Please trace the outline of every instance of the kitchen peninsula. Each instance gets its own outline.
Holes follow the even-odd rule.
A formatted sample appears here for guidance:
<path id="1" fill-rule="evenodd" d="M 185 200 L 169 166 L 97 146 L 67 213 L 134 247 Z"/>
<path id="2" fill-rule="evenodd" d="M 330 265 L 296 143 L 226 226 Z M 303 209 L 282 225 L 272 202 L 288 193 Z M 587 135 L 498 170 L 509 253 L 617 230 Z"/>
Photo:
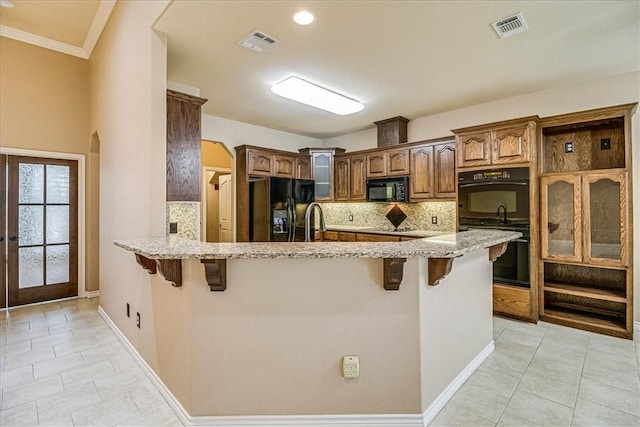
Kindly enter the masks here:
<path id="1" fill-rule="evenodd" d="M 153 349 L 147 361 L 189 415 L 212 417 L 211 423 L 222 422 L 218 417 L 258 415 L 320 415 L 361 414 L 374 425 L 384 418 L 388 424 L 419 425 L 433 418 L 452 394 L 493 349 L 492 326 L 491 263 L 508 241 L 518 238 L 521 233 L 490 230 L 476 230 L 402 242 L 210 243 L 165 237 L 114 242 L 118 246 L 136 254 L 136 259 L 151 274 L 151 319 L 142 319 L 140 341 Z M 356 354 L 360 361 L 360 378 L 344 379 L 341 369 L 342 357 Z M 224 286 L 212 286 L 212 277 L 224 282 Z M 389 277 L 396 281 L 395 289 L 387 286 Z"/>

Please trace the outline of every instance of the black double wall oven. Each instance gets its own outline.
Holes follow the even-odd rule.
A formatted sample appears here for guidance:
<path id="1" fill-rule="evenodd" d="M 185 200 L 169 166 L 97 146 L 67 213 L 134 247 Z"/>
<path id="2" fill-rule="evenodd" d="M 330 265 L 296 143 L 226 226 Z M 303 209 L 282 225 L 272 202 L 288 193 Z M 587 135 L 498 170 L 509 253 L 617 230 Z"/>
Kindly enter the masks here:
<path id="1" fill-rule="evenodd" d="M 493 263 L 493 274 L 494 282 L 529 288 L 530 284 L 530 258 L 529 254 L 530 242 L 529 177 L 529 168 L 506 168 L 480 171 L 460 172 L 458 176 L 458 207 L 460 231 L 477 228 L 485 228 L 518 231 L 522 233 L 522 237 L 508 244 L 506 252 Z"/>

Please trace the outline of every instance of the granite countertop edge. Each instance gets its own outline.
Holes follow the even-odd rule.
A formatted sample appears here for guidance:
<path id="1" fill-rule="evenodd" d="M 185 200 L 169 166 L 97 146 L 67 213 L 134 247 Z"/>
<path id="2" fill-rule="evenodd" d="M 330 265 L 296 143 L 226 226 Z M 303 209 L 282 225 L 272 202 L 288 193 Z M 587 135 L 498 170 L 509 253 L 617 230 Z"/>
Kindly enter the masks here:
<path id="1" fill-rule="evenodd" d="M 513 231 L 489 230 L 470 230 L 462 232 L 400 242 L 276 242 L 210 243 L 174 237 L 145 238 L 113 241 L 116 246 L 151 259 L 284 259 L 325 258 L 415 258 L 419 257 L 432 258 L 452 258 L 519 238 L 523 234 Z"/>

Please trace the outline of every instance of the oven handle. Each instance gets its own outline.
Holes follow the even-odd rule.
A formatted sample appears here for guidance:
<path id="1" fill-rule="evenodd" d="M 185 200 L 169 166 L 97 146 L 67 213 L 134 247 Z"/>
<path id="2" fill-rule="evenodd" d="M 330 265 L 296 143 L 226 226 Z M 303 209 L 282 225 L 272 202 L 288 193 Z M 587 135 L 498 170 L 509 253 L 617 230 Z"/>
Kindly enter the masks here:
<path id="1" fill-rule="evenodd" d="M 513 242 L 520 243 L 530 243 L 530 240 L 526 239 L 515 239 L 517 240 L 513 240 Z"/>
<path id="2" fill-rule="evenodd" d="M 459 184 L 459 188 L 464 188 L 481 186 L 490 185 L 510 185 L 529 186 L 528 182 L 512 182 L 502 181 L 498 182 L 492 181 L 488 181 L 490 182 L 479 182 L 473 183 Z"/>

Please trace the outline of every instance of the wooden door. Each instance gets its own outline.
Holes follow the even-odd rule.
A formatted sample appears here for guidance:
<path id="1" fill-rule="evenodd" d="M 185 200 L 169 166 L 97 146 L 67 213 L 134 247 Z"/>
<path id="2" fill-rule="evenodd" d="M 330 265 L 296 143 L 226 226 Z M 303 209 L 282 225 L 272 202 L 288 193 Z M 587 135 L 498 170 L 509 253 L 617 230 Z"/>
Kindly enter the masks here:
<path id="1" fill-rule="evenodd" d="M 619 170 L 586 173 L 582 180 L 584 236 L 583 236 L 584 246 L 583 250 L 585 262 L 592 264 L 604 266 L 623 267 L 628 265 L 627 237 L 628 231 L 628 205 L 626 172 Z"/>
<path id="2" fill-rule="evenodd" d="M 529 152 L 531 131 L 529 125 L 521 125 L 493 131 L 492 152 L 492 163 L 495 164 L 521 163 L 529 161 Z"/>
<path id="3" fill-rule="evenodd" d="M 222 175 L 219 179 L 219 242 L 233 242 L 232 235 L 233 226 L 232 219 L 233 218 L 232 211 L 233 202 L 232 199 L 232 179 L 231 175 Z"/>
<path id="4" fill-rule="evenodd" d="M 458 167 L 464 168 L 465 167 L 480 166 L 491 165 L 490 141 L 491 133 L 489 132 L 481 132 L 479 133 L 473 133 L 461 134 L 457 136 Z"/>
<path id="5" fill-rule="evenodd" d="M 398 176 L 409 175 L 410 169 L 409 153 L 409 149 L 395 149 L 393 150 L 388 150 L 386 153 L 386 158 L 387 162 L 386 169 L 386 176 Z"/>
<path id="6" fill-rule="evenodd" d="M 456 198 L 457 185 L 455 169 L 455 144 L 453 143 L 434 145 L 435 173 L 435 198 Z"/>
<path id="7" fill-rule="evenodd" d="M 382 177 L 386 176 L 386 152 L 375 152 L 366 155 L 366 178 L 373 178 Z"/>
<path id="8" fill-rule="evenodd" d="M 6 308 L 6 300 L 5 296 L 6 292 L 6 245 L 7 241 L 5 233 L 6 229 L 6 179 L 5 181 L 6 173 L 6 169 L 7 155 L 0 155 L 0 236 L 0 308 Z"/>
<path id="9" fill-rule="evenodd" d="M 411 201 L 416 201 L 433 198 L 434 196 L 434 170 L 433 145 L 412 148 L 410 151 L 410 161 L 411 175 L 409 181 L 409 197 Z"/>
<path id="10" fill-rule="evenodd" d="M 335 180 L 334 197 L 336 201 L 342 201 L 349 200 L 349 193 L 350 171 L 350 157 L 341 157 L 339 158 L 335 158 Z"/>
<path id="11" fill-rule="evenodd" d="M 360 156 L 351 156 L 350 167 L 349 200 L 366 200 L 366 174 L 365 155 Z"/>
<path id="12" fill-rule="evenodd" d="M 580 262 L 582 258 L 582 209 L 580 176 L 571 174 L 561 174 L 550 176 L 545 176 L 540 179 L 541 201 L 540 207 L 541 211 L 541 255 L 543 259 L 574 262 Z"/>
<path id="13" fill-rule="evenodd" d="M 8 228 L 7 267 L 9 306 L 14 306 L 74 296 L 78 295 L 78 265 L 77 162 L 73 161 L 25 157 L 8 156 L 8 198 L 7 221 Z"/>
<path id="14" fill-rule="evenodd" d="M 311 160 L 309 156 L 302 156 L 297 158 L 296 159 L 296 171 L 295 178 L 300 179 L 305 179 L 309 180 L 312 179 L 311 164 Z"/>

